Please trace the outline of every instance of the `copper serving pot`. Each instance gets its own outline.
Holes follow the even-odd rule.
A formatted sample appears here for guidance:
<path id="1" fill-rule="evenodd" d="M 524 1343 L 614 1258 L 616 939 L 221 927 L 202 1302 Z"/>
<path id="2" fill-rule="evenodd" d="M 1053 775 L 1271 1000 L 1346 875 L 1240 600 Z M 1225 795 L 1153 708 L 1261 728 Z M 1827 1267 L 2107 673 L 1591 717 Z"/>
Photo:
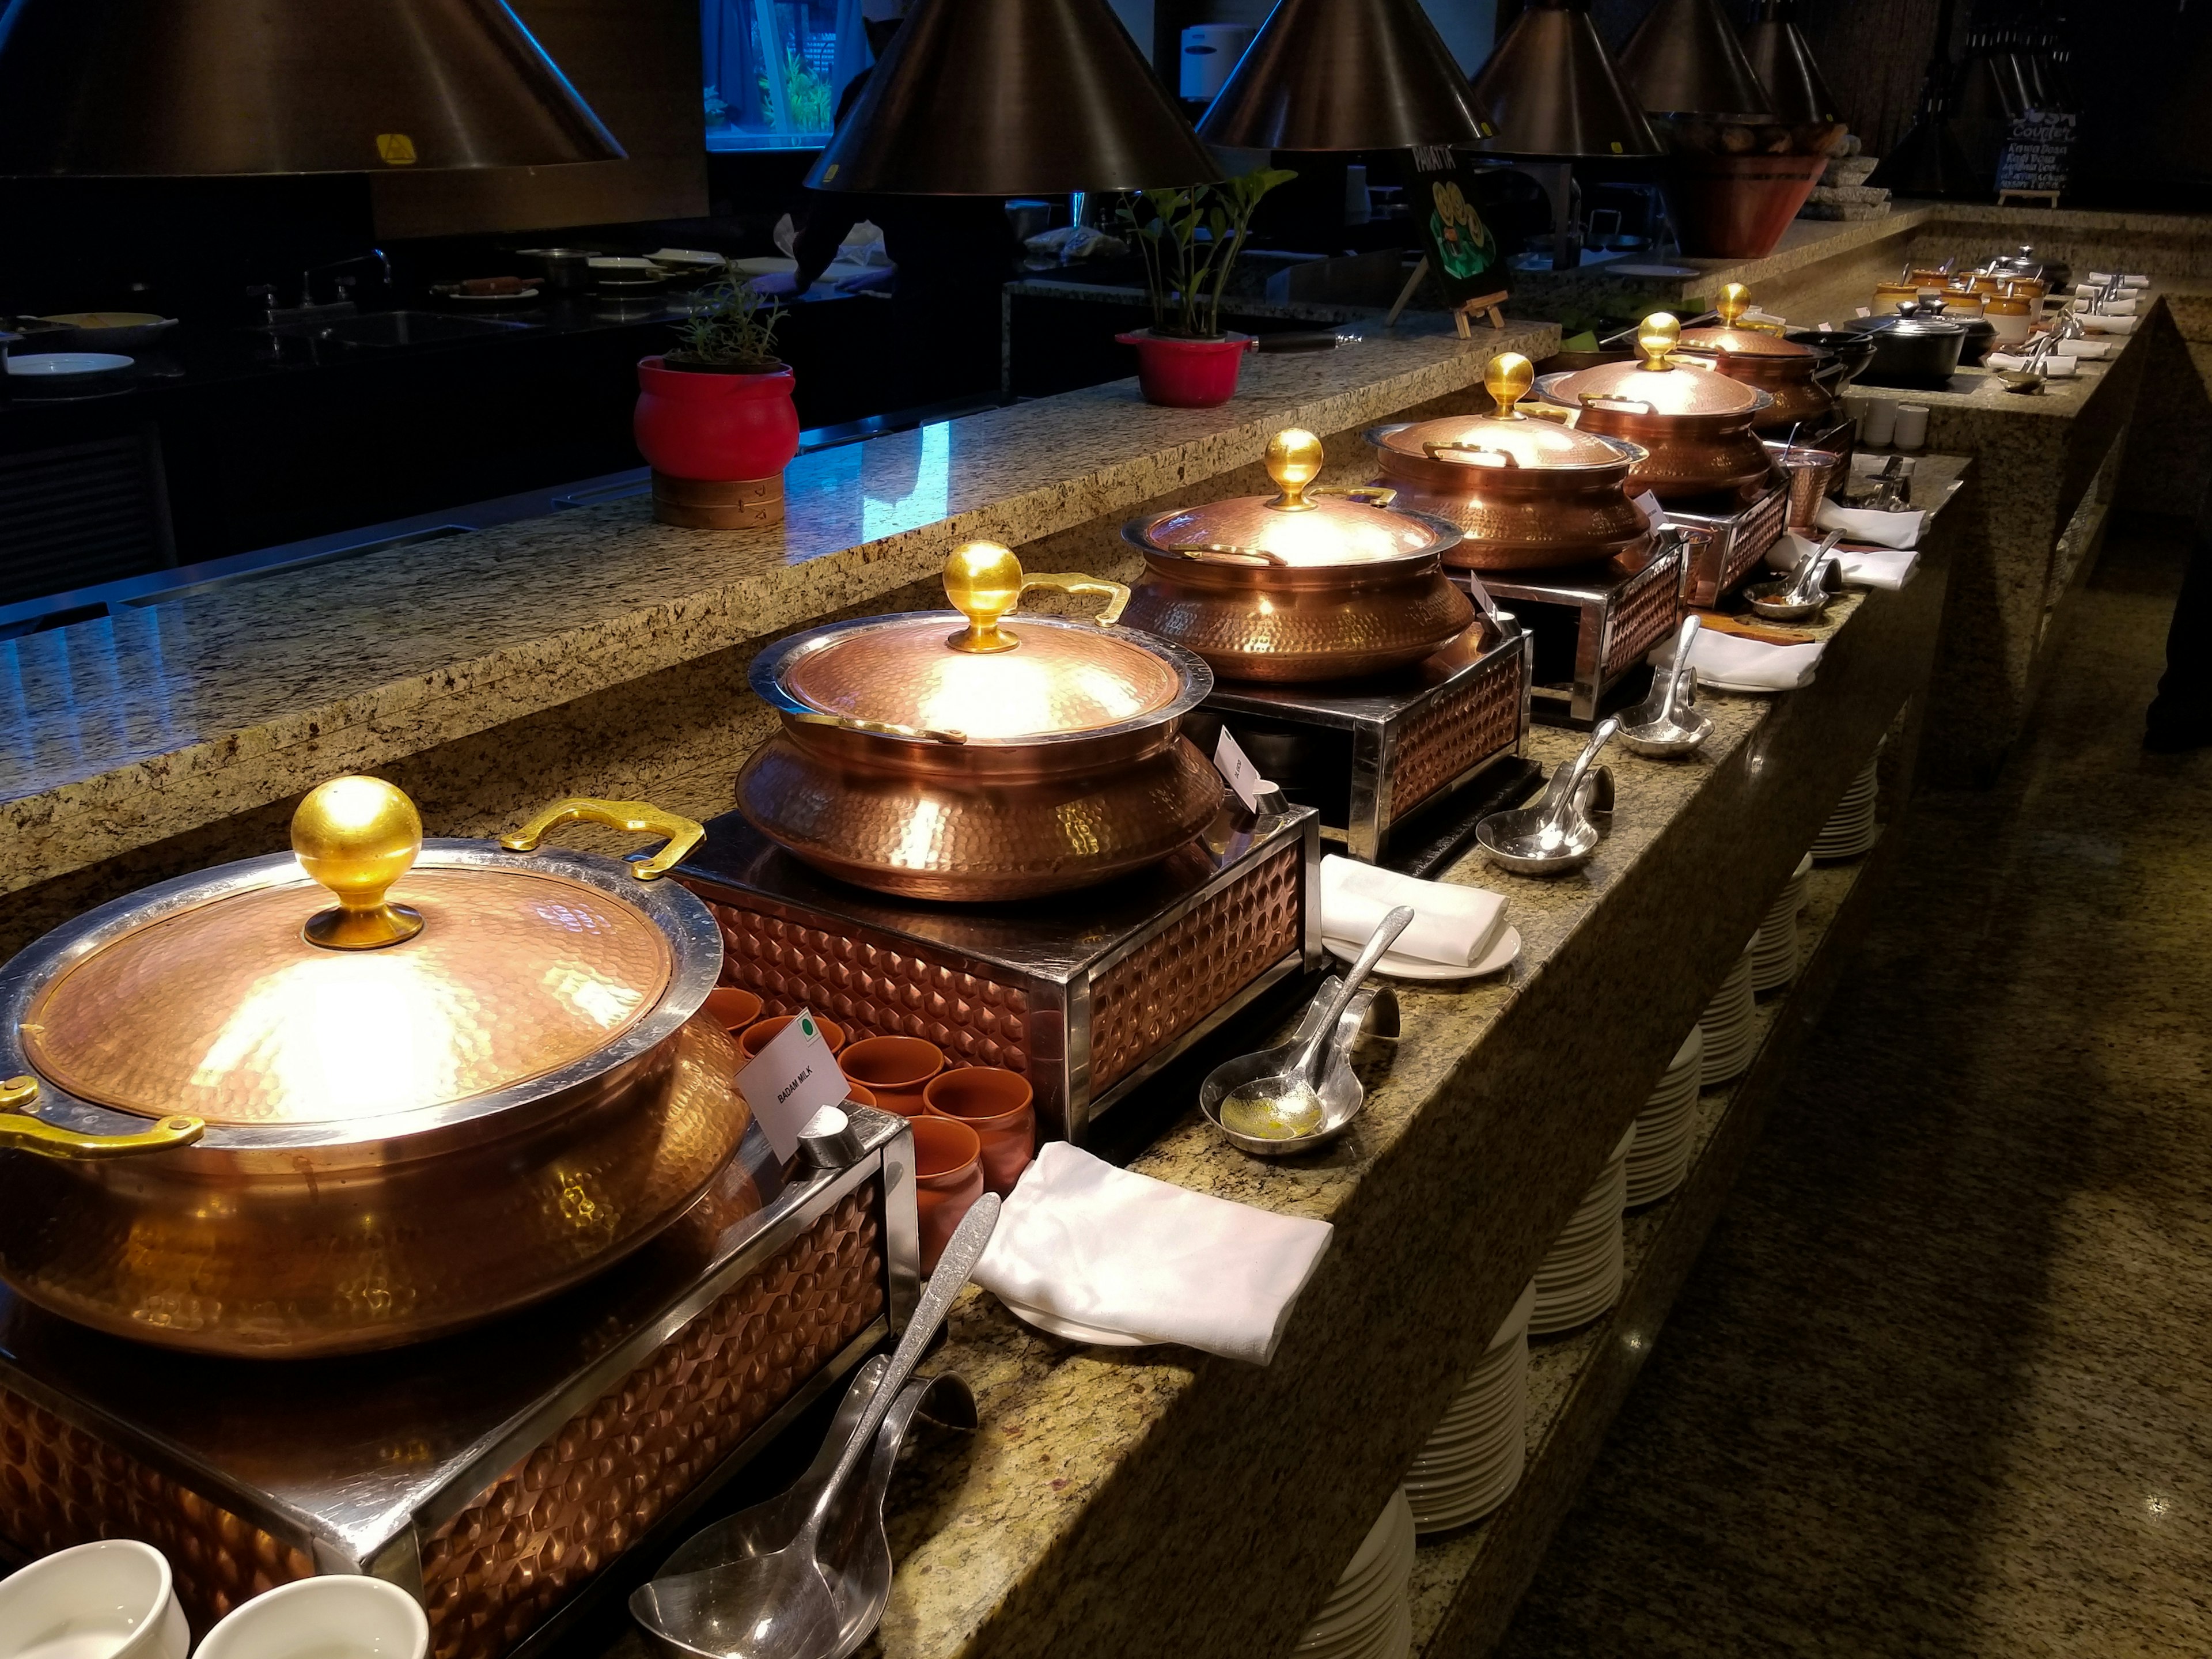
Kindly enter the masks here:
<path id="1" fill-rule="evenodd" d="M 1711 359 L 1718 373 L 1769 393 L 1772 401 L 1753 422 L 1754 431 L 1781 431 L 1802 424 L 1826 425 L 1832 419 L 1837 400 L 1820 377 L 1832 367 L 1832 355 L 1759 329 L 1742 325 L 1741 320 L 1750 302 L 1749 291 L 1740 283 L 1725 285 L 1715 306 L 1723 320 L 1720 327 L 1696 327 L 1680 331 L 1679 351 Z"/>
<path id="2" fill-rule="evenodd" d="M 1592 562 L 1615 556 L 1644 540 L 1649 527 L 1626 488 L 1632 469 L 1649 457 L 1638 444 L 1571 428 L 1571 414 L 1553 406 L 1518 407 L 1533 385 L 1533 368 L 1525 356 L 1508 352 L 1492 361 L 1484 381 L 1498 409 L 1494 416 L 1452 417 L 1373 428 L 1364 435 L 1376 448 L 1382 477 L 1398 490 L 1400 501 L 1455 524 L 1463 536 L 1443 557 L 1450 566 L 1476 569 L 1530 569 Z"/>
<path id="3" fill-rule="evenodd" d="M 1223 678 L 1281 684 L 1337 681 L 1375 674 L 1420 661 L 1460 633 L 1474 619 L 1473 604 L 1444 574 L 1442 561 L 1462 538 L 1454 524 L 1424 514 L 1395 510 L 1396 492 L 1386 487 L 1312 488 L 1324 457 L 1314 434 L 1291 428 L 1271 440 L 1264 461 L 1277 495 L 1231 499 L 1131 520 L 1122 533 L 1142 553 L 1147 569 L 1123 614 L 1129 623 L 1194 653 Z"/>
<path id="4" fill-rule="evenodd" d="M 1647 453 L 1631 470 L 1627 487 L 1632 493 L 1648 489 L 1665 502 L 1728 491 L 1748 492 L 1765 485 L 1771 465 L 1753 427 L 1772 402 L 1771 394 L 1698 365 L 1695 359 L 1672 356 L 1680 331 L 1675 318 L 1663 312 L 1645 319 L 1637 338 L 1643 361 L 1539 378 L 1538 389 L 1547 399 L 1577 410 L 1577 429 L 1634 442 Z"/>
<path id="5" fill-rule="evenodd" d="M 1011 551 L 993 543 L 969 543 L 948 561 L 945 586 L 956 612 L 912 613 L 836 623 L 780 641 L 753 660 L 751 689 L 781 714 L 783 729 L 748 759 L 736 783 L 738 810 L 764 835 L 827 874 L 879 891 L 927 900 L 1014 900 L 1090 885 L 1150 864 L 1176 850 L 1211 821 L 1223 801 L 1220 777 L 1180 732 L 1182 718 L 1212 689 L 1212 671 L 1188 650 L 1116 624 L 1130 591 L 1121 584 L 1083 575 L 1024 575 Z M 1041 615 L 1002 626 L 1024 592 L 1038 586 L 1108 596 L 1097 623 Z"/>
<path id="6" fill-rule="evenodd" d="M 168 1347 L 232 1356 L 306 1357 L 380 1348 L 443 1334 L 537 1300 L 599 1272 L 654 1236 L 704 1190 L 736 1148 L 750 1117 L 734 1086 L 735 1042 L 700 1009 L 720 970 L 721 940 L 704 902 L 678 884 L 654 880 L 704 834 L 699 825 L 636 803 L 563 800 L 501 842 L 423 840 L 415 808 L 391 785 L 357 776 L 323 785 L 295 814 L 292 853 L 251 859 L 154 886 L 91 911 L 25 949 L 0 974 L 5 1069 L 0 1126 L 0 1273 L 28 1300 L 78 1323 Z M 662 832 L 670 843 L 645 863 L 535 848 L 548 828 L 575 819 Z"/>

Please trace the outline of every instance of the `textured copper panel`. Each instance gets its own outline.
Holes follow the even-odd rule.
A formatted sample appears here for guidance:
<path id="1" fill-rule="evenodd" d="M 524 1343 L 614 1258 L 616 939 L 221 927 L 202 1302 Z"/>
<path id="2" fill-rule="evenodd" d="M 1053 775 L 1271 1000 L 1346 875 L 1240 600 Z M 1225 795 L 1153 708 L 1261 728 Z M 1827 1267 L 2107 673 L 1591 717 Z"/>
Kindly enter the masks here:
<path id="1" fill-rule="evenodd" d="M 1498 656 L 1461 684 L 1408 717 L 1399 732 L 1394 767 L 1390 818 L 1394 822 L 1480 761 L 1512 746 L 1520 733 L 1522 656 L 1516 652 Z"/>
<path id="2" fill-rule="evenodd" d="M 176 1593 L 196 1635 L 201 1635 L 237 1604 L 270 1589 L 315 1572 L 313 1559 L 105 1442 L 6 1389 L 0 1389 L 0 1532 L 21 1552 L 39 1555 L 107 1536 L 140 1540 L 161 1550 L 171 1564 Z"/>
<path id="3" fill-rule="evenodd" d="M 1201 902 L 1176 921 L 1103 970 L 1091 985 L 1090 1089 L 1094 1098 L 1302 944 L 1304 916 L 1304 849 L 1292 844 Z"/>
<path id="4" fill-rule="evenodd" d="M 1652 565 L 1622 592 L 1611 615 L 1601 658 L 1601 672 L 1608 677 L 1634 664 L 1679 624 L 1682 613 L 1680 568 L 1668 559 Z"/>
<path id="5" fill-rule="evenodd" d="M 424 1545 L 423 1589 L 435 1659 L 496 1659 L 684 1496 L 883 1310 L 884 1274 L 873 1183 L 848 1197 L 768 1264 L 733 1287 L 588 1408 L 579 1413 Z"/>
<path id="6" fill-rule="evenodd" d="M 1738 526 L 1726 556 L 1722 585 L 1723 595 L 1761 562 L 1784 531 L 1787 512 L 1787 491 L 1774 489 L 1747 510 Z"/>
<path id="7" fill-rule="evenodd" d="M 726 944 L 723 982 L 749 988 L 763 998 L 765 1015 L 794 1013 L 805 1006 L 844 1025 L 856 1037 L 898 1035 L 921 1037 L 945 1050 L 955 1065 L 993 1066 L 1029 1073 L 1029 996 L 1018 986 L 986 978 L 860 930 L 835 933 L 732 904 L 712 902 Z"/>

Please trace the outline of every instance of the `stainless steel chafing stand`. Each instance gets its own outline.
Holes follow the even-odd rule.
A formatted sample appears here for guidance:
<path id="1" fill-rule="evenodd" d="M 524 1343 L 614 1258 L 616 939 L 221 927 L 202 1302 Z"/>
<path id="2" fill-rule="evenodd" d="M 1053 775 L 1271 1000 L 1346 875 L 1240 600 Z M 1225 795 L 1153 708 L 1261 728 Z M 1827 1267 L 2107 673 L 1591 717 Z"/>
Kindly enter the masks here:
<path id="1" fill-rule="evenodd" d="M 1317 822 L 1304 807 L 1255 819 L 1228 799 L 1208 830 L 1159 864 L 1115 881 L 1042 900 L 984 905 L 934 903 L 872 893 L 823 876 L 769 841 L 734 812 L 711 822 L 707 838 L 674 873 L 709 903 L 724 933 L 724 981 L 755 990 L 771 1015 L 810 1007 L 858 1036 L 919 1035 L 946 1051 L 952 1065 L 1003 1065 L 1030 1078 L 1041 1133 L 1081 1144 L 1091 1123 L 1175 1058 L 1286 976 L 1320 967 Z"/>
<path id="2" fill-rule="evenodd" d="M 1705 540 L 1689 549 L 1686 583 L 1687 603 L 1694 608 L 1711 608 L 1760 567 L 1763 558 L 1783 532 L 1788 513 L 1788 487 L 1777 474 L 1765 491 L 1749 503 L 1688 501 L 1665 506 L 1663 523 L 1701 532 Z"/>
<path id="3" fill-rule="evenodd" d="M 1533 649 L 1531 709 L 1533 718 L 1548 724 L 1589 728 L 1607 708 L 1607 698 L 1638 667 L 1651 647 L 1673 634 L 1684 613 L 1687 555 L 1685 538 L 1661 532 L 1619 558 L 1589 565 L 1524 572 L 1480 572 L 1481 584 L 1496 598 L 1510 604 L 1531 635 Z"/>
<path id="4" fill-rule="evenodd" d="M 1349 855 L 1371 863 L 1382 858 L 1393 835 L 1418 811 L 1465 789 L 1496 763 L 1518 755 L 1529 720 L 1529 639 L 1519 622 L 1506 615 L 1494 624 L 1480 617 L 1456 640 L 1413 668 L 1349 686 L 1218 683 L 1185 726 L 1208 749 L 1218 727 L 1225 725 L 1260 771 L 1296 802 L 1315 807 L 1327 829 L 1343 837 Z"/>
<path id="5" fill-rule="evenodd" d="M 697 1508 L 911 1314 L 920 1292 L 910 1133 L 901 1118 L 854 1108 L 848 1164 L 823 1169 L 803 1152 L 787 1178 L 756 1125 L 714 1187 L 658 1238 L 579 1288 L 458 1336 L 378 1353 L 324 1360 L 214 1360 L 143 1346 L 72 1325 L 0 1290 L 0 1528 L 15 1554 L 33 1555 L 99 1536 L 136 1536 L 164 1550 L 195 1630 L 261 1589 L 320 1572 L 363 1572 L 399 1583 L 425 1601 L 436 1651 L 464 1659 L 523 1659 L 544 1648 L 599 1598 L 657 1564 Z"/>

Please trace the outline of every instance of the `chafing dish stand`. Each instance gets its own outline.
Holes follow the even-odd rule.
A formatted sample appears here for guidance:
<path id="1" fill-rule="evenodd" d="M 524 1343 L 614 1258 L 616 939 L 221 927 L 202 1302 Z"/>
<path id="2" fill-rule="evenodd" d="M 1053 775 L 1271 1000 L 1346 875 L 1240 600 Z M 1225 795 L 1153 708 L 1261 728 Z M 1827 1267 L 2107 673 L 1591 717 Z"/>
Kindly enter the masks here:
<path id="1" fill-rule="evenodd" d="M 1784 530 L 1788 511 L 1788 489 L 1778 475 L 1771 477 L 1767 489 L 1749 503 L 1739 504 L 1727 498 L 1677 503 L 1663 507 L 1663 523 L 1702 532 L 1703 542 L 1688 549 L 1685 587 L 1688 605 L 1698 609 L 1715 606 L 1762 564 L 1765 556 Z"/>

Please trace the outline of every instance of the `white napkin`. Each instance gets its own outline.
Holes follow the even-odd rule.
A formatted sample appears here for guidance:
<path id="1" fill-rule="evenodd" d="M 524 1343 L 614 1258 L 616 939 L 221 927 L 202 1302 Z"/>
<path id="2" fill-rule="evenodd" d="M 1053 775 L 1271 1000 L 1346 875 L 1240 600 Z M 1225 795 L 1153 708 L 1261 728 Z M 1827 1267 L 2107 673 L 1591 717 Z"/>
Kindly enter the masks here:
<path id="1" fill-rule="evenodd" d="M 1176 1342 L 1228 1358 L 1265 1365 L 1273 1358 L 1295 1303 L 1331 1241 L 1328 1223 L 1281 1215 L 1199 1194 L 1114 1167 L 1062 1141 L 1048 1141 L 1018 1182 L 974 1277 L 1004 1300 L 1062 1319 L 1156 1342 Z"/>
<path id="2" fill-rule="evenodd" d="M 2084 327 L 2094 331 L 2118 335 L 2130 334 L 2135 330 L 2140 319 L 2132 316 L 2118 316 L 2076 312 L 2076 315 Z"/>
<path id="3" fill-rule="evenodd" d="M 2070 359 L 2098 360 L 2107 356 L 2114 349 L 2114 343 L 2108 340 L 2069 339 L 2061 340 L 2052 349 L 2054 355 Z"/>
<path id="4" fill-rule="evenodd" d="M 2100 290 L 2111 281 L 2111 273 L 2091 271 L 2088 283 L 2077 286 L 2077 293 L 2093 293 Z M 2122 277 L 2123 288 L 2144 289 L 2149 287 L 2149 278 L 2144 275 L 2126 275 Z"/>
<path id="5" fill-rule="evenodd" d="M 1821 530 L 1839 530 L 1855 540 L 1896 549 L 1909 549 L 1916 546 L 1927 514 L 1916 509 L 1893 513 L 1866 508 L 1844 508 L 1825 499 L 1816 510 L 1815 526 Z"/>
<path id="6" fill-rule="evenodd" d="M 2078 374 L 2077 359 L 2057 352 L 2054 349 L 2051 358 L 2046 359 L 2048 375 L 2052 378 L 2063 378 Z M 1994 369 L 2024 369 L 2027 362 L 2025 356 L 1991 352 L 1985 359 L 1985 365 Z"/>
<path id="7" fill-rule="evenodd" d="M 1705 628 L 1695 637 L 1690 659 L 1702 682 L 1764 690 L 1782 690 L 1795 689 L 1810 681 L 1825 647 L 1818 641 L 1802 645 L 1778 646 Z M 1662 670 L 1672 665 L 1674 646 L 1671 639 L 1653 652 L 1647 660 Z"/>
<path id="8" fill-rule="evenodd" d="M 2104 301 L 2101 306 L 2102 314 L 2115 316 L 2136 316 L 2138 312 L 2138 300 L 2134 295 L 2126 297 Z M 2071 307 L 2085 315 L 2090 314 L 2087 304 L 2078 304 Z"/>
<path id="9" fill-rule="evenodd" d="M 1488 954 L 1504 930 L 1504 900 L 1500 895 L 1479 888 L 1420 879 L 1331 854 L 1322 860 L 1322 925 L 1324 936 L 1364 945 L 1390 909 L 1402 904 L 1413 908 L 1414 918 L 1390 948 L 1392 953 L 1449 966 L 1470 966 Z"/>
<path id="10" fill-rule="evenodd" d="M 1850 585 L 1893 591 L 1904 586 L 1917 568 L 1917 554 L 1910 550 L 1839 545 L 1832 550 L 1844 581 Z M 1816 544 L 1793 532 L 1785 532 L 1770 550 L 1765 562 L 1772 568 L 1790 571 Z"/>

